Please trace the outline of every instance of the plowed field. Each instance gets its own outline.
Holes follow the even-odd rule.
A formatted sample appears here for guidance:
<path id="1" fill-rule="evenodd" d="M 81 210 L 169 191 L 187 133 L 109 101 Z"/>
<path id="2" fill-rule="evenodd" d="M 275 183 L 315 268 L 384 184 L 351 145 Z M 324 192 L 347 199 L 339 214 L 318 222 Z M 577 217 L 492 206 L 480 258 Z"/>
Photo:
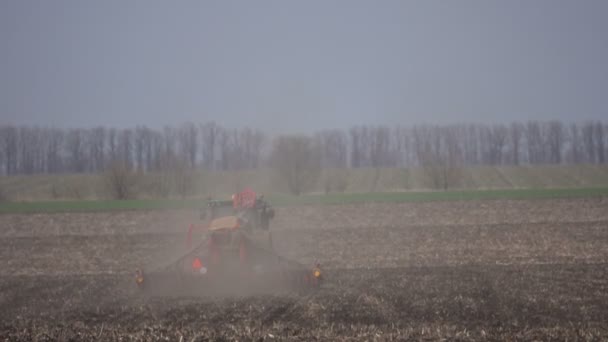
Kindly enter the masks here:
<path id="1" fill-rule="evenodd" d="M 451 339 L 468 340 L 491 339 L 608 339 L 608 199 L 512 200 L 309 206 L 279 208 L 273 226 L 273 239 L 279 254 L 305 264 L 322 263 L 326 281 L 320 289 L 311 293 L 221 297 L 144 297 L 134 288 L 133 271 L 140 266 L 149 269 L 169 262 L 183 250 L 188 222 L 196 222 L 197 213 L 185 211 L 130 211 L 97 213 L 9 214 L 0 215 L 0 339 L 7 340 L 197 340 L 346 340 Z"/>

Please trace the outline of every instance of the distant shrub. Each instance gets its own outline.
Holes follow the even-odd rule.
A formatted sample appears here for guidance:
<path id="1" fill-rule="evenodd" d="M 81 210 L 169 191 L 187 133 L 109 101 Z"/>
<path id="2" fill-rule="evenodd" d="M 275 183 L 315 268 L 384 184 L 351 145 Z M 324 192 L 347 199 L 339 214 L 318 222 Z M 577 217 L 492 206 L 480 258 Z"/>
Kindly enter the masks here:
<path id="1" fill-rule="evenodd" d="M 136 182 L 136 176 L 132 170 L 124 163 L 119 161 L 115 161 L 110 163 L 103 175 L 105 184 L 111 195 L 115 199 L 121 200 L 128 199 L 133 197 L 133 189 Z"/>
<path id="2" fill-rule="evenodd" d="M 317 182 L 321 171 L 319 147 L 315 146 L 311 138 L 303 135 L 285 135 L 277 138 L 274 142 L 271 158 L 272 164 L 278 175 L 286 184 L 290 192 L 294 195 L 299 195 L 313 188 Z"/>

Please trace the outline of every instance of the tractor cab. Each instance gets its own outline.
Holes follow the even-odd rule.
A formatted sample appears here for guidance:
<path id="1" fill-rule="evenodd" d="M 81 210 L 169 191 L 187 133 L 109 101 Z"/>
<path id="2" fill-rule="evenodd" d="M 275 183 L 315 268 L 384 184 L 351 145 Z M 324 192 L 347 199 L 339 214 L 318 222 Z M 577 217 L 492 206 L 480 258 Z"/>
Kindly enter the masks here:
<path id="1" fill-rule="evenodd" d="M 275 212 L 269 202 L 265 200 L 264 196 L 256 194 L 253 190 L 247 188 L 241 192 L 233 195 L 231 200 L 209 200 L 205 209 L 201 210 L 201 219 L 206 220 L 213 220 L 219 218 L 230 216 L 236 216 L 242 221 L 241 228 L 248 230 L 255 229 L 269 230 L 270 219 L 274 218 Z"/>

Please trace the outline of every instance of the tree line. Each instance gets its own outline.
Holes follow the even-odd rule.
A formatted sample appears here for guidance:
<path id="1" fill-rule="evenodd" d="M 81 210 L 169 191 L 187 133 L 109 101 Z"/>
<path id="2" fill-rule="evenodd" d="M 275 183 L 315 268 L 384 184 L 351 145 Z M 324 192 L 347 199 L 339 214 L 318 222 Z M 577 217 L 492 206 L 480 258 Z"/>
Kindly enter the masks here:
<path id="1" fill-rule="evenodd" d="M 530 121 L 507 124 L 466 124 L 401 126 L 369 125 L 354 126 L 348 129 L 323 130 L 309 135 L 282 135 L 272 136 L 260 130 L 248 128 L 230 129 L 213 122 L 197 123 L 188 122 L 178 126 L 166 126 L 160 129 L 154 129 L 143 126 L 122 129 L 102 127 L 69 129 L 33 126 L 0 125 L 0 175 L 71 173 L 97 173 L 105 171 L 111 163 L 120 162 L 126 169 L 138 172 L 156 172 L 176 167 L 192 169 L 221 170 L 243 170 L 287 164 L 280 154 L 290 154 L 291 163 L 301 163 L 295 151 L 322 169 L 401 167 L 425 167 L 430 172 L 443 172 L 447 182 L 448 170 L 458 165 L 509 165 L 532 164 L 605 163 L 608 159 L 608 125 L 599 121 L 592 121 L 566 124 L 560 121 Z"/>

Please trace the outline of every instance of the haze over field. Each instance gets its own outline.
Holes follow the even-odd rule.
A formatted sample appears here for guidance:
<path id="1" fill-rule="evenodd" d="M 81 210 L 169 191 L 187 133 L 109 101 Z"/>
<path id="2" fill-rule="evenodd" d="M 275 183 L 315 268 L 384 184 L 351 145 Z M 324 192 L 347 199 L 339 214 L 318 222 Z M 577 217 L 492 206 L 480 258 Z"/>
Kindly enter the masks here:
<path id="1" fill-rule="evenodd" d="M 608 119 L 606 104 L 608 81 L 608 0 L 534 0 L 299 0 L 180 0 L 0 0 L 0 312 L 0 341 L 102 340 L 157 341 L 257 340 L 382 341 L 402 340 L 517 341 L 573 340 L 608 341 Z"/>
<path id="2" fill-rule="evenodd" d="M 608 2 L 602 1 L 305 1 L 301 2 L 269 1 L 187 1 L 177 3 L 160 1 L 5 1 L 0 2 L 0 123 L 50 125 L 62 127 L 88 127 L 99 125 L 129 128 L 143 123 L 153 127 L 190 121 L 198 122 L 212 120 L 229 127 L 263 128 L 271 133 L 305 131 L 359 124 L 498 122 L 557 119 L 564 121 L 601 119 L 606 117 L 605 91 L 608 87 L 608 20 Z"/>

